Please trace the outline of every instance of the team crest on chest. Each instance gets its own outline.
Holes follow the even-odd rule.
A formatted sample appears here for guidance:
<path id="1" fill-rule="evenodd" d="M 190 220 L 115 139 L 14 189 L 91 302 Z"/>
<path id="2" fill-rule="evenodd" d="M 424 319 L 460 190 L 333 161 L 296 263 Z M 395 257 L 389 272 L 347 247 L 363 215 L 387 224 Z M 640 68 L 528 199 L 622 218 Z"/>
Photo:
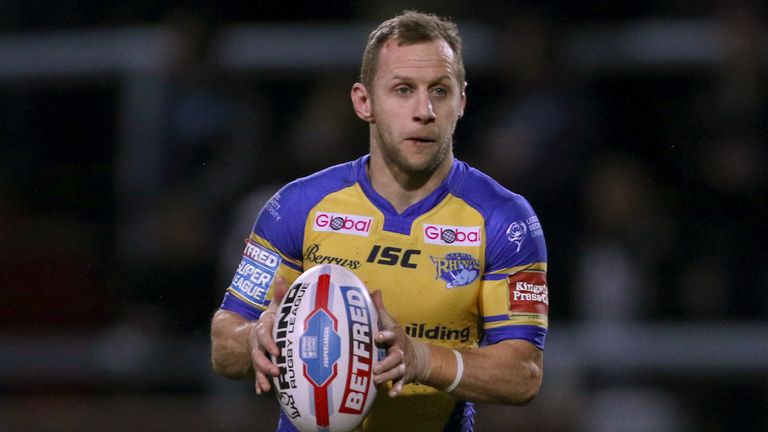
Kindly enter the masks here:
<path id="1" fill-rule="evenodd" d="M 431 259 L 435 266 L 436 272 L 436 279 L 440 279 L 446 282 L 446 288 L 455 288 L 469 285 L 477 279 L 480 273 L 480 261 L 470 254 L 462 253 L 451 253 L 441 257 L 430 256 Z"/>

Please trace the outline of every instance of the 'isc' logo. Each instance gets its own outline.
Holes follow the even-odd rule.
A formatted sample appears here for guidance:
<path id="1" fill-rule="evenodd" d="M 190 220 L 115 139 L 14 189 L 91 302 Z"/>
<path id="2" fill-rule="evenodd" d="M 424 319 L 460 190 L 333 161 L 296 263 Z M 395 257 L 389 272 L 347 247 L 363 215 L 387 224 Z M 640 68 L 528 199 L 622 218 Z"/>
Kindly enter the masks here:
<path id="1" fill-rule="evenodd" d="M 425 243 L 432 244 L 459 246 L 480 246 L 482 237 L 481 234 L 481 226 L 470 227 L 448 226 L 424 224 L 424 239 Z"/>
<path id="2" fill-rule="evenodd" d="M 418 264 L 411 262 L 411 259 L 416 255 L 422 254 L 420 250 L 410 249 L 404 249 L 387 246 L 383 247 L 379 245 L 374 245 L 366 261 L 370 263 L 375 263 L 384 265 L 395 266 L 399 264 L 401 267 L 408 268 L 416 268 Z"/>

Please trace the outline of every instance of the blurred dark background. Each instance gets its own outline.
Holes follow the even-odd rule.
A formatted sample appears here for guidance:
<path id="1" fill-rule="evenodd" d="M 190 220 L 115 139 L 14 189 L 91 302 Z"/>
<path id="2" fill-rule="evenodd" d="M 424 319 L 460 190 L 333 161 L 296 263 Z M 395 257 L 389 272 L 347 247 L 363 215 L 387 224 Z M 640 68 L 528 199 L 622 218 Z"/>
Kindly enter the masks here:
<path id="1" fill-rule="evenodd" d="M 552 302 L 544 387 L 529 408 L 479 406 L 478 431 L 768 431 L 768 291 L 766 147 L 768 34 L 765 3 L 760 1 L 550 2 L 518 1 L 254 2 L 10 1 L 0 4 L 0 431 L 274 431 L 277 403 L 254 395 L 251 383 L 227 381 L 213 375 L 208 362 L 208 325 L 239 260 L 243 242 L 262 203 L 284 182 L 367 152 L 367 126 L 355 117 L 349 99 L 367 34 L 381 21 L 409 8 L 435 12 L 458 21 L 466 43 L 469 106 L 455 136 L 456 154 L 532 201 L 547 234 Z"/>

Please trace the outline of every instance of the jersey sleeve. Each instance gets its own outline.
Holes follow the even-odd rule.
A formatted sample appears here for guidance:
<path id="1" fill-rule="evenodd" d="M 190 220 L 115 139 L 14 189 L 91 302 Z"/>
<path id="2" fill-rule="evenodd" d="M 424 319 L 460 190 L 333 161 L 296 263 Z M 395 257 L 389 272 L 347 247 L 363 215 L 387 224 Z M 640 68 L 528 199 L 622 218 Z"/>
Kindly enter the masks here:
<path id="1" fill-rule="evenodd" d="M 242 259 L 224 296 L 221 309 L 235 312 L 248 319 L 254 320 L 258 318 L 274 298 L 273 288 L 276 278 L 283 277 L 290 285 L 302 272 L 302 248 L 306 212 L 302 213 L 304 206 L 303 186 L 299 183 L 295 182 L 287 185 L 270 198 L 260 212 L 249 236 L 245 241 Z"/>
<path id="2" fill-rule="evenodd" d="M 289 285 L 303 272 L 303 250 L 305 227 L 310 210 L 326 195 L 354 183 L 356 170 L 366 159 L 362 158 L 357 161 L 334 166 L 304 178 L 298 179 L 286 185 L 265 204 L 258 216 L 249 237 L 246 241 L 243 257 L 226 292 L 221 308 L 235 312 L 249 319 L 257 319 L 268 306 L 274 297 L 274 281 L 279 277 L 283 277 Z"/>
<path id="3" fill-rule="evenodd" d="M 506 339 L 520 339 L 528 341 L 540 349 L 544 349 L 548 323 L 547 251 L 543 232 L 538 218 L 528 202 L 522 196 L 514 195 L 492 213 L 486 224 L 487 241 L 486 250 L 486 266 L 482 279 L 480 302 L 485 344 L 493 344 Z"/>

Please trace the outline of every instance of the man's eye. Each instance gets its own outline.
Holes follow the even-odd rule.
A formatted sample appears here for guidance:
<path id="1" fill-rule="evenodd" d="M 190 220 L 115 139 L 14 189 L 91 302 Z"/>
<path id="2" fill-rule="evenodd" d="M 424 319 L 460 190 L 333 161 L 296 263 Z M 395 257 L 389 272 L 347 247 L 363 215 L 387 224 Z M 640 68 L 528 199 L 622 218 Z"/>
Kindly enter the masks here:
<path id="1" fill-rule="evenodd" d="M 433 90 L 435 94 L 439 96 L 443 96 L 447 95 L 447 89 L 446 89 L 442 87 L 437 87 Z"/>
<path id="2" fill-rule="evenodd" d="M 410 93 L 410 89 L 407 87 L 398 87 L 396 90 L 398 94 L 402 95 L 406 95 Z"/>

